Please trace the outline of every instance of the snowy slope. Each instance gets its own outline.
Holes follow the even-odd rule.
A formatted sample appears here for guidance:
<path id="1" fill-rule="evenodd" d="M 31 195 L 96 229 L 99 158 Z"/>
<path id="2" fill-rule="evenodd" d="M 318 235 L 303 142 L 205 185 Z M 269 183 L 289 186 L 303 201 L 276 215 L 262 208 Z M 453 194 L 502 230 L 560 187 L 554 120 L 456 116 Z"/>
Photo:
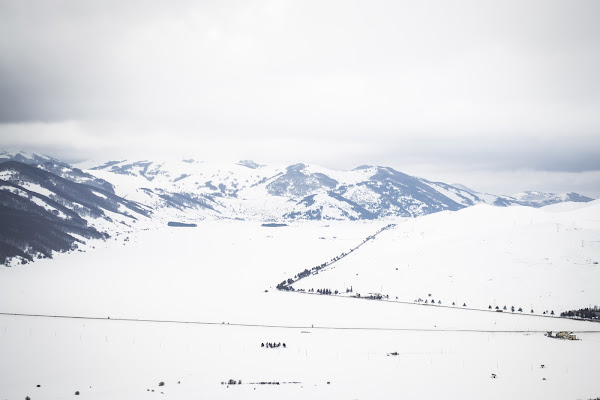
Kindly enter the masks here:
<path id="1" fill-rule="evenodd" d="M 31 261 L 35 258 L 50 257 L 55 250 L 61 252 L 78 249 L 86 243 L 87 239 L 99 239 L 142 228 L 145 221 L 149 220 L 151 211 L 148 207 L 116 196 L 112 191 L 107 191 L 100 187 L 63 178 L 36 166 L 14 161 L 0 162 L 0 253 L 0 261 L 7 265 Z M 143 223 L 136 226 L 139 221 Z"/>
<path id="2" fill-rule="evenodd" d="M 0 268 L 0 303 L 2 312 L 99 317 L 95 320 L 81 320 L 0 315 L 0 392 L 4 398 L 61 399 L 75 394 L 92 399 L 186 399 L 190 398 L 273 399 L 377 398 L 526 399 L 590 399 L 599 392 L 593 355 L 600 351 L 600 324 L 590 322 L 429 306 L 275 291 L 272 284 L 294 275 L 300 268 L 318 264 L 352 248 L 385 225 L 383 221 L 295 222 L 286 227 L 268 228 L 254 222 L 220 220 L 199 222 L 198 228 L 174 228 L 137 232 L 125 246 L 122 238 L 113 238 L 90 252 L 63 255 L 19 268 Z M 591 239 L 597 234 L 597 211 L 594 205 L 562 214 L 514 207 L 506 209 L 478 206 L 455 213 L 441 213 L 398 222 L 396 228 L 385 231 L 336 265 L 335 269 L 306 279 L 311 284 L 356 267 L 348 276 L 365 282 L 363 287 L 397 284 L 385 270 L 397 264 L 397 256 L 410 252 L 409 238 L 433 244 L 445 241 L 463 248 L 453 252 L 477 259 L 482 241 L 493 237 L 501 245 L 530 224 L 538 235 L 530 236 L 529 247 L 535 249 L 558 246 L 574 257 L 569 248 L 559 244 L 577 232 Z M 461 277 L 465 261 L 448 253 L 444 269 L 405 277 L 418 288 L 426 287 L 441 296 L 447 274 Z M 512 292 L 501 283 L 512 278 L 513 268 L 500 269 L 486 291 L 472 290 L 462 294 L 469 302 L 486 304 L 490 289 L 507 296 Z M 583 340 L 570 342 L 544 337 L 544 330 L 573 330 Z M 537 277 L 540 284 L 529 287 L 529 292 L 544 296 L 553 284 L 552 272 Z M 569 304 L 572 291 L 552 291 L 551 305 Z M 546 219 L 563 224 L 554 240 L 542 232 Z M 208 322 L 204 324 L 124 321 L 120 318 Z M 460 221 L 469 231 L 440 239 Z M 263 349 L 261 342 L 285 342 L 287 348 Z M 598 272 L 579 279 L 597 284 Z M 558 269 L 565 267 L 553 253 L 548 256 Z M 242 385 L 221 385 L 229 379 L 242 380 Z M 351 267 L 357 257 L 371 265 Z M 420 252 L 421 258 L 436 251 L 432 248 Z M 578 231 L 563 231 L 572 222 Z M 370 279 L 375 274 L 391 282 Z M 514 256 L 523 256 L 522 249 L 514 249 Z M 262 385 L 258 382 L 279 382 L 279 385 Z M 427 267 L 414 259 L 415 267 Z"/>
<path id="3" fill-rule="evenodd" d="M 294 283 L 294 289 L 327 288 L 345 293 L 347 288 L 353 287 L 352 295 L 378 293 L 395 300 L 430 304 L 432 300 L 446 306 L 454 303 L 458 306 L 465 304 L 471 308 L 486 309 L 490 306 L 522 308 L 524 313 L 559 312 L 574 308 L 586 307 L 600 302 L 596 289 L 600 283 L 600 203 L 596 201 L 562 211 L 521 207 L 499 208 L 482 204 L 453 213 L 439 213 L 402 222 L 365 245 L 360 251 L 337 262 L 333 267 Z"/>

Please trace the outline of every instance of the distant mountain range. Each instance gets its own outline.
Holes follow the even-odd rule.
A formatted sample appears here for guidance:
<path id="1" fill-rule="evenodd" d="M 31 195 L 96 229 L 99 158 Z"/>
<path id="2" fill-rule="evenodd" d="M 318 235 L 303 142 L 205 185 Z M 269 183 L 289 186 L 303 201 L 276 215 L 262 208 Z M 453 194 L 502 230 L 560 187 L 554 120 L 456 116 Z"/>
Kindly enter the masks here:
<path id="1" fill-rule="evenodd" d="M 503 207 L 517 205 L 536 207 L 568 201 L 587 202 L 593 199 L 574 193 L 559 194 L 530 192 L 507 196 L 478 193 L 461 185 L 430 181 L 405 174 L 388 167 L 361 166 L 349 171 L 336 171 L 312 165 L 298 164 L 282 167 L 261 165 L 247 159 L 232 165 L 220 166 L 190 159 L 177 162 L 135 161 L 120 160 L 101 163 L 86 162 L 79 165 L 72 165 L 44 155 L 21 152 L 2 152 L 0 156 L 0 263 L 7 264 L 11 259 L 26 262 L 37 257 L 48 257 L 55 251 L 73 250 L 88 239 L 103 238 L 148 226 L 163 225 L 170 221 L 196 221 L 208 218 L 244 219 L 267 222 L 297 220 L 357 220 L 420 216 L 446 210 L 454 211 L 477 204 L 485 203 Z"/>

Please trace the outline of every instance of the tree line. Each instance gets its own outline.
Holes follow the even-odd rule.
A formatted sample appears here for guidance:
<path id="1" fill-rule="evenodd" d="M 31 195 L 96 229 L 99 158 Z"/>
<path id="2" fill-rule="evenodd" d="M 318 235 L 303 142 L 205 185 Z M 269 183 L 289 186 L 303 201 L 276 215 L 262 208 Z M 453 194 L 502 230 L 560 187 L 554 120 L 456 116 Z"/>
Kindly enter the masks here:
<path id="1" fill-rule="evenodd" d="M 600 320 L 600 308 L 596 305 L 592 307 L 583 308 L 575 310 L 571 310 L 563 312 L 559 315 L 562 317 L 567 317 L 576 318 Z"/>
<path id="2" fill-rule="evenodd" d="M 380 233 L 395 226 L 395 224 L 389 224 L 378 230 L 375 234 L 371 235 L 366 238 L 357 246 L 351 249 L 350 249 L 348 253 L 344 252 L 328 261 L 316 266 L 309 269 L 306 268 L 302 271 L 293 276 L 295 278 L 289 278 L 279 283 L 276 287 L 279 290 L 288 291 L 292 291 L 296 290 L 292 286 L 292 284 L 300 280 L 309 276 L 318 274 L 320 270 L 338 261 L 351 253 L 357 249 L 362 245 L 368 241 L 374 239 Z"/>

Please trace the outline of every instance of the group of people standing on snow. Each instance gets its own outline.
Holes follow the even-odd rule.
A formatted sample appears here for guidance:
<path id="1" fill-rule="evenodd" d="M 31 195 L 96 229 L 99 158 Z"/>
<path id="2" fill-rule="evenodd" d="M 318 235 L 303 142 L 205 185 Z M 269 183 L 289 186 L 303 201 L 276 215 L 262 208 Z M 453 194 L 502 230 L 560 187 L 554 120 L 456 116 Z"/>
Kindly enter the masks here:
<path id="1" fill-rule="evenodd" d="M 267 343 L 261 343 L 261 348 L 278 348 L 282 346 L 284 347 L 282 348 L 286 348 L 286 344 L 281 342 L 277 343 L 265 342 Z"/>

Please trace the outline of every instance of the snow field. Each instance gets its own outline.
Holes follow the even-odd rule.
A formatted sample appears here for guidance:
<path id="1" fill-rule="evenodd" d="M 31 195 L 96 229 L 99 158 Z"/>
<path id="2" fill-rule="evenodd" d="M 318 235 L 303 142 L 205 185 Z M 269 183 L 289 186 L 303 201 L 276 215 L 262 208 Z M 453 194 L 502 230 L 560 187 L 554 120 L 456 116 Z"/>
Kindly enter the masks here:
<path id="1" fill-rule="evenodd" d="M 156 228 L 131 234 L 127 243 L 121 235 L 105 242 L 95 241 L 95 250 L 61 255 L 29 265 L 0 269 L 0 312 L 100 317 L 101 321 L 0 315 L 0 399 L 65 399 L 80 391 L 82 398 L 97 399 L 203 398 L 266 399 L 334 398 L 587 399 L 600 395 L 594 356 L 600 353 L 600 324 L 582 321 L 411 304 L 275 291 L 276 284 L 351 249 L 390 221 L 295 223 L 287 227 L 267 228 L 256 222 L 228 221 L 202 221 L 197 228 Z M 429 291 L 444 302 L 458 292 L 470 307 L 487 304 L 490 295 L 516 304 L 539 295 L 558 312 L 561 305 L 588 306 L 587 302 L 599 303 L 593 289 L 598 287 L 598 270 L 585 261 L 597 259 L 598 247 L 581 245 L 581 239 L 592 243 L 598 237 L 597 212 L 593 206 L 563 212 L 478 206 L 454 213 L 443 213 L 401 222 L 327 270 L 296 283 L 316 288 L 343 289 L 335 285 L 353 284 L 355 292 L 381 291 L 412 297 Z M 574 330 L 581 341 L 563 341 L 544 337 L 543 331 Z M 212 323 L 208 325 L 120 321 L 118 317 Z M 261 342 L 286 342 L 287 348 L 263 349 Z M 302 382 L 298 384 L 251 385 L 258 382 Z M 230 379 L 242 380 L 243 385 L 220 385 Z M 241 326 L 237 324 L 273 325 L 281 327 Z"/>
<path id="2" fill-rule="evenodd" d="M 352 286 L 354 294 L 380 293 L 402 301 L 412 302 L 419 299 L 461 306 L 465 303 L 472 308 L 486 309 L 490 306 L 523 308 L 523 313 L 529 314 L 532 308 L 536 314 L 554 310 L 556 314 L 574 308 L 586 307 L 600 302 L 596 288 L 600 286 L 600 264 L 600 224 L 600 203 L 591 206 L 587 205 L 577 210 L 559 213 L 525 207 L 498 208 L 481 204 L 456 212 L 442 212 L 398 223 L 396 227 L 385 232 L 330 268 L 294 284 L 295 289 L 328 288 L 345 293 L 345 289 Z"/>
<path id="3" fill-rule="evenodd" d="M 198 397 L 221 398 L 364 398 L 383 397 L 487 399 L 570 398 L 592 398 L 599 389 L 593 362 L 586 362 L 599 350 L 600 334 L 583 334 L 581 341 L 569 342 L 546 338 L 541 334 L 494 333 L 345 331 L 313 329 L 277 329 L 216 325 L 210 326 L 137 323 L 114 321 L 86 321 L 40 318 L 0 317 L 0 348 L 5 356 L 0 364 L 2 398 L 31 398 L 62 399 L 80 391 L 83 399 L 149 399 L 164 393 L 160 398 L 181 399 Z M 263 349 L 259 344 L 266 341 L 286 342 L 287 348 Z M 229 387 L 220 383 L 230 379 L 241 380 L 243 384 Z M 259 382 L 280 382 L 279 386 L 251 384 Z M 396 351 L 398 356 L 387 356 Z"/>

